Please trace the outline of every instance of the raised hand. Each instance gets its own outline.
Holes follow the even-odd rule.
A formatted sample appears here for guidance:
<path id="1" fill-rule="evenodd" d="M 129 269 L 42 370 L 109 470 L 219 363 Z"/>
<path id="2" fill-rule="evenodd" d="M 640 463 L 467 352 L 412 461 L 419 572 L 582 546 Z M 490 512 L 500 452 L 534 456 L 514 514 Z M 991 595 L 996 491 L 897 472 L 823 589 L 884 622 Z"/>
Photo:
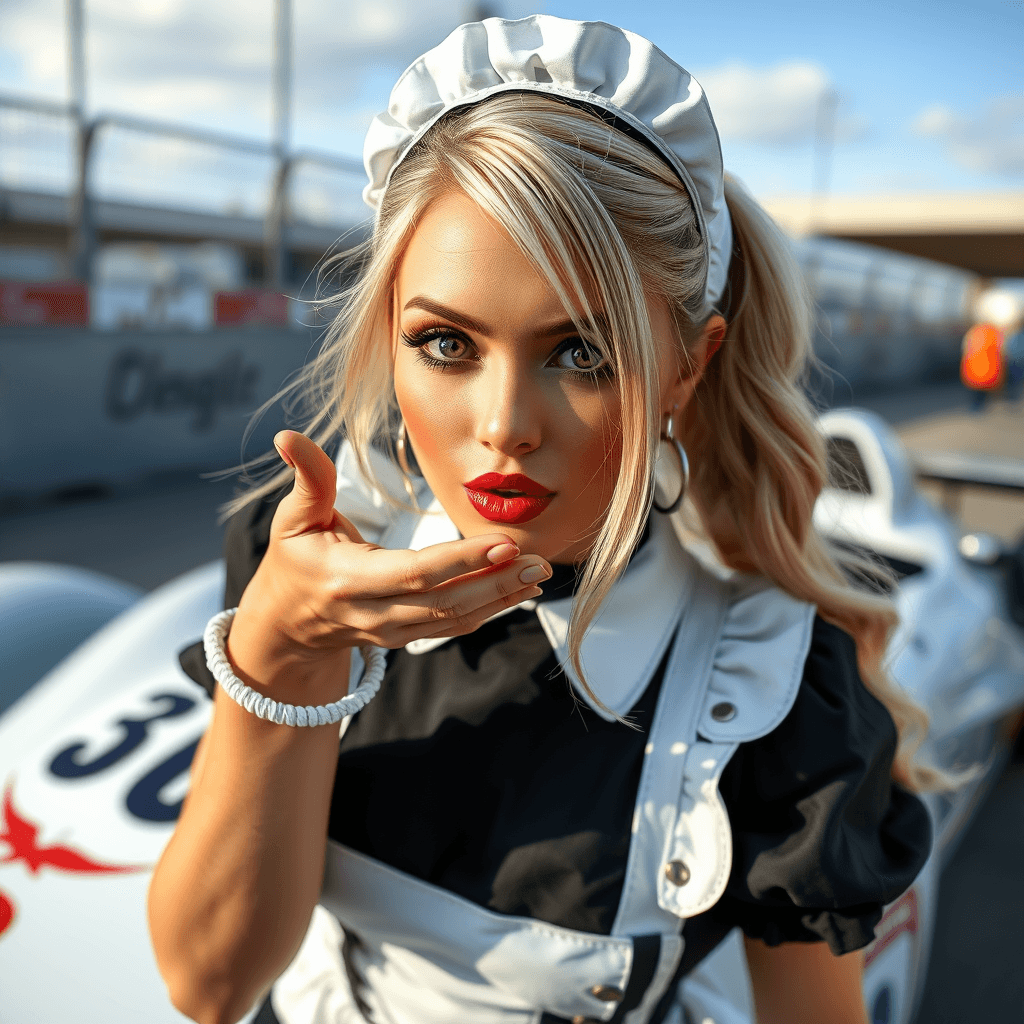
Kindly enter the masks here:
<path id="1" fill-rule="evenodd" d="M 392 649 L 423 637 L 452 636 L 472 632 L 489 616 L 541 593 L 536 584 L 550 575 L 550 566 L 537 555 L 523 555 L 505 534 L 491 533 L 414 551 L 385 549 L 365 542 L 353 525 L 335 509 L 336 477 L 334 463 L 314 442 L 295 432 L 283 431 L 274 439 L 280 453 L 295 471 L 295 486 L 276 511 L 266 555 L 242 597 L 228 641 L 229 654 L 238 674 L 252 686 L 283 700 L 294 698 L 304 704 L 337 699 L 344 691 L 339 670 L 349 648 L 369 643 Z"/>

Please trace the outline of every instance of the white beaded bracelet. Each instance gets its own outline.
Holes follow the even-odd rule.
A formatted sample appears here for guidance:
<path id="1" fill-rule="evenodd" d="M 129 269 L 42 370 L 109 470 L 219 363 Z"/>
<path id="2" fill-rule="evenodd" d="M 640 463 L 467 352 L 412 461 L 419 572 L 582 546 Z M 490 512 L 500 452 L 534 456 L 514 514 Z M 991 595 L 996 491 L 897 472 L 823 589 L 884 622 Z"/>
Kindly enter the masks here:
<path id="1" fill-rule="evenodd" d="M 386 669 L 386 657 L 384 649 L 370 645 L 359 648 L 366 666 L 363 677 L 355 692 L 330 704 L 315 706 L 299 706 L 281 703 L 255 691 L 235 675 L 225 652 L 225 641 L 237 607 L 217 613 L 207 624 L 203 639 L 207 665 L 218 683 L 233 700 L 248 711 L 265 720 L 294 727 L 318 726 L 336 723 L 366 706 L 379 690 Z"/>

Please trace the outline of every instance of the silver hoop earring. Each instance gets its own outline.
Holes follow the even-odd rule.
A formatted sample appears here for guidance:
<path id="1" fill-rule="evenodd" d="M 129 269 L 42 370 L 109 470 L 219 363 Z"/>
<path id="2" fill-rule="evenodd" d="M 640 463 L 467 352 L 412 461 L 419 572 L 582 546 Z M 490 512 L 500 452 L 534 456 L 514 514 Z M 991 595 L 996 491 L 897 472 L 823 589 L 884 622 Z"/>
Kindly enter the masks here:
<path id="1" fill-rule="evenodd" d="M 419 508 L 412 479 L 413 473 L 409 465 L 407 449 L 406 425 L 403 418 L 400 423 L 395 443 L 397 459 L 402 476 L 405 489 L 414 507 Z"/>
<path id="2" fill-rule="evenodd" d="M 680 466 L 681 485 L 679 493 L 671 504 L 667 506 L 660 506 L 655 498 L 651 498 L 654 510 L 661 514 L 668 515 L 677 511 L 682 504 L 688 488 L 689 478 L 689 466 L 686 452 L 681 442 L 672 435 L 673 431 L 672 420 L 670 416 L 665 432 L 660 435 L 660 441 L 666 442 L 674 447 Z"/>

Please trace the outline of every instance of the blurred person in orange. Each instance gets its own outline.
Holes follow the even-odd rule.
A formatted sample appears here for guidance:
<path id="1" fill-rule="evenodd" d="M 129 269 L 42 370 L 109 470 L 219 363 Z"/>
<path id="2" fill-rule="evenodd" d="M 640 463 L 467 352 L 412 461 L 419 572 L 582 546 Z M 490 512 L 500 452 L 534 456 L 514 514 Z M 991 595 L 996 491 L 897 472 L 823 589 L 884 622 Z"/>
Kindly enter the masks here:
<path id="1" fill-rule="evenodd" d="M 1001 350 L 1004 338 L 1003 331 L 991 323 L 977 323 L 968 330 L 963 341 L 960 369 L 961 380 L 965 386 L 972 391 L 971 411 L 976 412 L 982 411 L 986 403 L 987 396 L 1001 387 L 1004 379 L 1004 368 Z"/>

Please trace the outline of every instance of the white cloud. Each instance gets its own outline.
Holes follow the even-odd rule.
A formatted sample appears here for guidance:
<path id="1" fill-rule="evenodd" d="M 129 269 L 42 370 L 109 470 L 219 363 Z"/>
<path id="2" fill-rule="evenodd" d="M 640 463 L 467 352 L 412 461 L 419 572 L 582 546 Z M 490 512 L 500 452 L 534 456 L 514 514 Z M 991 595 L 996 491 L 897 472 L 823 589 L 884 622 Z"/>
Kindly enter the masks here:
<path id="1" fill-rule="evenodd" d="M 822 98 L 835 94 L 835 89 L 824 69 L 816 63 L 797 61 L 766 68 L 757 68 L 738 63 L 699 72 L 694 75 L 705 89 L 721 135 L 723 139 L 777 146 L 793 145 L 810 140 L 814 136 Z M 833 130 L 835 142 L 843 143 L 859 140 L 868 133 L 868 124 L 862 115 L 848 114 L 839 106 Z"/>
<path id="2" fill-rule="evenodd" d="M 945 105 L 937 104 L 925 109 L 914 122 L 913 129 L 919 136 L 936 139 L 944 144 L 949 155 L 960 166 L 972 171 L 993 174 L 1016 176 L 1024 175 L 1024 93 L 1000 96 L 990 100 L 979 113 L 965 114 Z"/>
<path id="3" fill-rule="evenodd" d="M 120 113 L 268 139 L 270 127 L 274 0 L 84 0 L 87 111 L 91 113 Z M 386 104 L 388 92 L 401 69 L 458 24 L 479 14 L 480 0 L 293 0 L 293 139 L 296 145 L 356 155 L 371 117 Z M 100 191 L 146 200 L 185 202 L 190 181 L 206 203 L 221 204 L 226 189 L 208 166 L 213 156 L 201 147 L 183 147 L 165 139 L 114 130 L 100 134 L 92 173 Z M 64 0 L 0 0 L 0 90 L 60 100 L 67 98 Z M 64 125 L 60 155 L 40 148 L 42 127 L 19 114 L 17 139 L 6 138 L 0 179 L 24 187 L 61 188 L 69 173 Z M 265 194 L 265 159 L 239 157 L 223 175 L 249 208 Z M 520 0 L 486 3 L 487 12 L 518 16 L 526 12 Z M 10 130 L 8 117 L 0 131 Z"/>
<path id="4" fill-rule="evenodd" d="M 271 0 L 89 0 L 85 3 L 87 95 L 90 110 L 128 111 L 164 119 L 221 124 L 239 118 L 239 130 L 248 131 L 269 119 L 274 4 Z M 395 74 L 432 42 L 439 41 L 451 28 L 474 15 L 480 4 L 469 0 L 297 0 L 294 4 L 294 78 L 296 98 L 317 107 L 338 108 L 359 94 L 364 75 L 384 68 Z M 20 93 L 62 95 L 65 91 L 65 38 L 62 0 L 5 0 L 0 6 L 0 47 L 9 64 L 19 69 L 17 82 L 6 81 Z M 517 14 L 514 3 L 487 4 L 491 10 Z"/>
<path id="5" fill-rule="evenodd" d="M 10 83 L 22 94 L 63 97 L 66 89 L 64 11 L 62 0 L 5 0 L 0 6 L 0 47 L 18 70 L 18 81 Z"/>

